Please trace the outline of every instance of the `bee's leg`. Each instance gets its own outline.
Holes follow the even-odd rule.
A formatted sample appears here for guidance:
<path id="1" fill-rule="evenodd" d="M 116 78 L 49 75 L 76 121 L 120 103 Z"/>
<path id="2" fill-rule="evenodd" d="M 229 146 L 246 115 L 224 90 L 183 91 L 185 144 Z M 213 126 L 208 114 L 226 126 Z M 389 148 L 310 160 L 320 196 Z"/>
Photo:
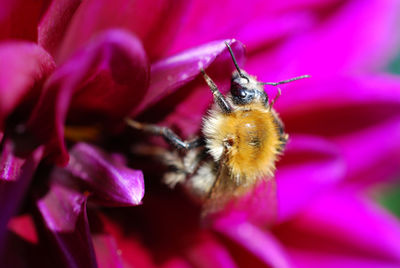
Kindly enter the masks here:
<path id="1" fill-rule="evenodd" d="M 137 144 L 131 148 L 131 152 L 135 154 L 140 156 L 151 157 L 158 160 L 159 162 L 164 164 L 168 168 L 164 175 L 163 180 L 169 187 L 173 188 L 176 184 L 185 182 L 186 178 L 188 171 L 187 171 L 182 158 L 176 150 L 172 151 L 161 147 L 149 145 L 141 144 Z"/>
<path id="2" fill-rule="evenodd" d="M 215 101 L 224 113 L 231 113 L 233 109 L 232 109 L 231 105 L 227 102 L 225 98 L 218 89 L 218 88 L 211 78 L 205 73 L 204 69 L 201 69 L 204 79 L 208 85 L 211 90 L 213 94 L 214 98 Z"/>
<path id="3" fill-rule="evenodd" d="M 133 128 L 146 132 L 156 135 L 161 136 L 169 143 L 179 149 L 184 149 L 189 150 L 204 145 L 204 138 L 198 137 L 190 141 L 184 141 L 176 134 L 169 128 L 165 127 L 161 127 L 156 125 L 148 124 L 141 123 L 127 118 L 126 123 Z"/>
<path id="4" fill-rule="evenodd" d="M 278 86 L 277 88 L 277 93 L 275 97 L 271 102 L 269 105 L 269 109 L 271 109 L 281 95 L 281 90 Z"/>

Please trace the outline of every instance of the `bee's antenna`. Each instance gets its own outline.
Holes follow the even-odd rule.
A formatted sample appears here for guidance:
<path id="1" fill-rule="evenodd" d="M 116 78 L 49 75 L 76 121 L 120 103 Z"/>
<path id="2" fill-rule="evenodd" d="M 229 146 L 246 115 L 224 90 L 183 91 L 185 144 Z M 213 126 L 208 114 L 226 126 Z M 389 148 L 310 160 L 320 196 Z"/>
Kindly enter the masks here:
<path id="1" fill-rule="evenodd" d="M 261 82 L 258 84 L 265 85 L 269 85 L 276 86 L 282 84 L 288 83 L 293 81 L 302 79 L 312 77 L 309 75 L 303 75 L 301 76 L 300 76 L 289 79 L 277 82 Z"/>
<path id="2" fill-rule="evenodd" d="M 225 41 L 225 45 L 226 45 L 232 58 L 234 64 L 239 74 L 242 78 L 248 78 L 246 77 L 242 74 L 240 67 L 239 69 L 239 67 L 233 52 L 230 46 L 227 41 Z"/>

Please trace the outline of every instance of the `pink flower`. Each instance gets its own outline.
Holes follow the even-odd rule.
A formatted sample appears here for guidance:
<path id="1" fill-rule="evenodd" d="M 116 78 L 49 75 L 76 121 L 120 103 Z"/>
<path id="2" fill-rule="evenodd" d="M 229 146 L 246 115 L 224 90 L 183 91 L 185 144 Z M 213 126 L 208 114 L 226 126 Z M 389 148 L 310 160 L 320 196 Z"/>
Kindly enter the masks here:
<path id="1" fill-rule="evenodd" d="M 0 85 L 1 181 L 0 248 L 5 266 L 26 266 L 109 267 L 197 266 L 206 267 L 266 266 L 279 267 L 366 267 L 399 266 L 400 258 L 398 221 L 373 202 L 365 193 L 378 182 L 388 183 L 399 170 L 400 82 L 398 76 L 383 72 L 398 46 L 397 26 L 398 1 L 280 1 L 214 2 L 192 1 L 93 1 L 59 1 L 36 3 L 29 13 L 21 1 L 4 1 L 0 17 L 0 53 Z M 156 162 L 141 162 L 127 147 L 148 142 L 131 131 L 123 131 L 123 120 L 127 115 L 143 121 L 172 126 L 186 139 L 199 132 L 202 118 L 213 98 L 199 74 L 199 64 L 203 65 L 225 93 L 228 88 L 232 65 L 223 40 L 229 40 L 242 67 L 263 81 L 275 81 L 302 74 L 310 74 L 313 78 L 286 85 L 276 106 L 292 139 L 279 165 L 276 177 L 277 193 L 273 180 L 262 184 L 214 218 L 201 222 L 200 207 L 179 189 L 169 190 L 160 183 L 161 171 Z M 64 126 L 85 131 L 64 136 Z M 86 143 L 71 139 L 94 133 Z M 143 177 L 139 169 L 143 170 L 146 178 L 146 195 L 143 201 Z M 266 88 L 268 95 L 274 96 L 276 88 Z M 3 237 L 8 222 L 8 238 Z M 246 46 L 246 64 L 242 42 Z M 20 215 L 8 221 L 19 210 Z M 9 38 L 24 39 L 17 42 Z"/>

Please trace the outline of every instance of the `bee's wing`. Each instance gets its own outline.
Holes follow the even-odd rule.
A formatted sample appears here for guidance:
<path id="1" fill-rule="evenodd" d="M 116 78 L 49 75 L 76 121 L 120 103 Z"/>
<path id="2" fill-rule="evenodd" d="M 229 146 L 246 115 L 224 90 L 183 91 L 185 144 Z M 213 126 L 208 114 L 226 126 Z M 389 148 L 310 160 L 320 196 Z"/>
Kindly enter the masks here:
<path id="1" fill-rule="evenodd" d="M 220 163 L 215 182 L 204 204 L 203 211 L 203 216 L 222 212 L 227 213 L 231 211 L 240 211 L 248 215 L 248 217 L 260 223 L 261 222 L 267 224 L 274 221 L 276 218 L 277 211 L 276 190 L 276 183 L 275 178 L 267 178 L 261 179 L 252 184 L 237 184 L 235 179 L 230 176 L 229 169 L 225 163 L 227 158 L 223 158 Z"/>
<path id="2" fill-rule="evenodd" d="M 214 183 L 205 201 L 203 208 L 203 214 L 205 215 L 216 212 L 220 211 L 229 201 L 232 197 L 232 194 L 236 187 L 235 186 L 231 178 L 230 179 L 229 171 L 228 167 L 223 163 L 226 162 L 221 160 L 216 176 Z"/>
<path id="3" fill-rule="evenodd" d="M 222 158 L 220 160 L 217 173 L 216 174 L 216 178 L 212 187 L 209 193 L 204 206 L 204 211 L 206 214 L 216 212 L 220 210 L 231 201 L 237 197 L 248 191 L 250 185 L 246 185 L 239 183 L 233 178 L 231 176 L 228 166 L 226 165 L 227 161 L 227 155 L 224 153 Z"/>

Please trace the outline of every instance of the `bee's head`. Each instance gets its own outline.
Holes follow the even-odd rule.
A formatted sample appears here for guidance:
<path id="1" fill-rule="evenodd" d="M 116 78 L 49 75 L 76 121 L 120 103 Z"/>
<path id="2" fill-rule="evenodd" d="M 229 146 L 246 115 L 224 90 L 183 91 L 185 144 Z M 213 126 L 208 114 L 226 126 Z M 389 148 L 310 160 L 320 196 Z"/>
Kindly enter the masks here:
<path id="1" fill-rule="evenodd" d="M 245 71 L 241 70 L 239 74 L 238 70 L 234 72 L 232 76 L 230 92 L 231 94 L 233 103 L 237 105 L 243 105 L 251 103 L 256 101 L 260 101 L 264 103 L 268 103 L 268 98 L 266 94 L 263 89 L 263 86 L 253 77 L 247 74 Z"/>
<path id="2" fill-rule="evenodd" d="M 304 75 L 281 81 L 277 82 L 261 82 L 257 81 L 255 77 L 251 76 L 246 72 L 239 67 L 232 50 L 228 42 L 225 42 L 231 56 L 236 69 L 237 70 L 233 72 L 232 76 L 230 92 L 233 103 L 237 105 L 244 105 L 256 102 L 261 102 L 267 107 L 271 107 L 280 95 L 280 90 L 278 87 L 278 94 L 271 103 L 269 103 L 268 96 L 265 92 L 263 85 L 269 85 L 276 86 L 287 83 L 297 80 L 310 77 L 309 75 Z"/>

